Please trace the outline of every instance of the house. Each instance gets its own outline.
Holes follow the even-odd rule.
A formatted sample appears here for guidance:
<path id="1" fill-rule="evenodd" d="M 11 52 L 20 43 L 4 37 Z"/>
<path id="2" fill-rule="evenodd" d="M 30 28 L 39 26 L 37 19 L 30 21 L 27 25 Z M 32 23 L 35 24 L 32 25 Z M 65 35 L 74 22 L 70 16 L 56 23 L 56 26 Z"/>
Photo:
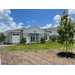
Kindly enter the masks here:
<path id="1" fill-rule="evenodd" d="M 6 37 L 6 43 L 10 44 L 15 43 L 13 44 L 18 43 L 20 43 L 20 39 L 23 37 L 25 37 L 27 41 L 26 43 L 36 43 L 40 42 L 40 38 L 43 37 L 45 37 L 45 41 L 49 41 L 49 32 L 47 32 L 35 25 L 27 28 L 23 28 L 12 30 L 5 31 Z"/>
<path id="2" fill-rule="evenodd" d="M 57 28 L 45 28 L 47 29 L 42 29 L 45 31 L 49 33 L 49 39 L 51 39 L 51 38 L 56 36 L 57 35 L 58 37 Z"/>

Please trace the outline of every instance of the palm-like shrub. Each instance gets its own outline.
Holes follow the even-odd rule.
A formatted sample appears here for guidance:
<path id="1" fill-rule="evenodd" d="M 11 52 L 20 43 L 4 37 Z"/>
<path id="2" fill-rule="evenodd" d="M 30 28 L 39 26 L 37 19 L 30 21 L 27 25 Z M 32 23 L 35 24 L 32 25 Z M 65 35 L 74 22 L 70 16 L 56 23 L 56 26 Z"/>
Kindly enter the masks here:
<path id="1" fill-rule="evenodd" d="M 26 38 L 22 37 L 20 40 L 20 44 L 25 44 L 26 42 Z"/>

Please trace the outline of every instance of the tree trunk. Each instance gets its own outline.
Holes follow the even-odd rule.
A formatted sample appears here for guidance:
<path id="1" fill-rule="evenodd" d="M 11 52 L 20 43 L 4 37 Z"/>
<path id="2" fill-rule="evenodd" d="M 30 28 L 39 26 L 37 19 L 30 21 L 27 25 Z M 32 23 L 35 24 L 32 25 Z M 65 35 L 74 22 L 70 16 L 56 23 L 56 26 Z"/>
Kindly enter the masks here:
<path id="1" fill-rule="evenodd" d="M 66 43 L 66 54 L 68 54 L 67 49 L 67 40 Z"/>

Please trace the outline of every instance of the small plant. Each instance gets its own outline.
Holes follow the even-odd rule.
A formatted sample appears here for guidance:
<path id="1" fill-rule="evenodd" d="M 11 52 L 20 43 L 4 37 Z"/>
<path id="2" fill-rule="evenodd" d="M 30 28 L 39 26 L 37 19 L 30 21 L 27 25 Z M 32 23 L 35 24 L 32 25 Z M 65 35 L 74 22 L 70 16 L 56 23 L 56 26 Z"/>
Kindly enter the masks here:
<path id="1" fill-rule="evenodd" d="M 41 43 L 45 43 L 45 38 L 44 37 L 40 37 L 42 38 L 40 39 Z"/>
<path id="2" fill-rule="evenodd" d="M 26 59 L 23 60 L 26 61 Z"/>
<path id="3" fill-rule="evenodd" d="M 20 40 L 20 44 L 25 44 L 26 42 L 26 38 L 22 37 Z"/>

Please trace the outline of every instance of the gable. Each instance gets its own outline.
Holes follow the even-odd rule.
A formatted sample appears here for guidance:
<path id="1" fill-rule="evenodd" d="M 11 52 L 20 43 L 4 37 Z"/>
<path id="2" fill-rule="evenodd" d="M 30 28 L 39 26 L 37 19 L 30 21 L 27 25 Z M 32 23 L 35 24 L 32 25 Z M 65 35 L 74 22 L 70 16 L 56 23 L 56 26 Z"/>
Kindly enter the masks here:
<path id="1" fill-rule="evenodd" d="M 23 32 L 26 33 L 36 33 L 34 32 L 39 33 L 44 33 L 44 31 L 38 27 L 37 26 L 33 26 L 29 28 L 24 30 Z"/>

